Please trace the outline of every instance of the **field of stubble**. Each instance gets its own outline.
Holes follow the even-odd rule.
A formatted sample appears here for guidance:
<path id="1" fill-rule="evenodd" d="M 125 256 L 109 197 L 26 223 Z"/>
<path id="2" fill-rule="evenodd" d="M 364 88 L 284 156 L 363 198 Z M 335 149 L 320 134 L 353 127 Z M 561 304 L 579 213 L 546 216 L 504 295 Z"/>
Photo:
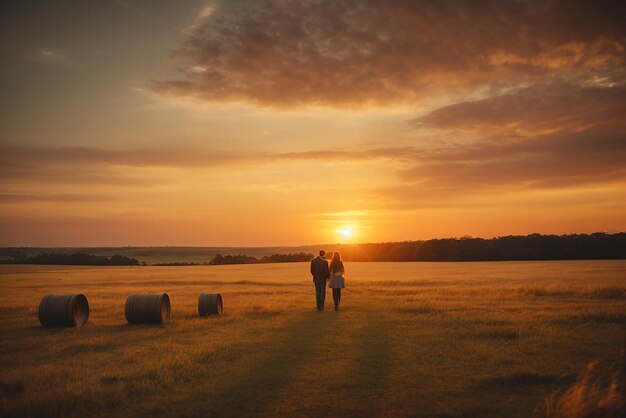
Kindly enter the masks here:
<path id="1" fill-rule="evenodd" d="M 546 398 L 566 391 L 589 362 L 614 363 L 624 357 L 626 340 L 626 261 L 575 261 L 569 262 L 413 263 L 346 263 L 347 283 L 340 312 L 333 312 L 331 294 L 327 295 L 327 311 L 317 312 L 307 263 L 236 266 L 134 267 L 0 266 L 0 416 L 426 416 L 529 416 L 542 413 Z M 91 307 L 89 323 L 82 329 L 43 330 L 37 320 L 37 306 L 45 293 L 86 293 Z M 172 320 L 165 327 L 126 325 L 123 305 L 128 294 L 168 292 L 172 301 Z M 222 293 L 225 313 L 220 317 L 197 319 L 197 297 L 200 292 Z"/>

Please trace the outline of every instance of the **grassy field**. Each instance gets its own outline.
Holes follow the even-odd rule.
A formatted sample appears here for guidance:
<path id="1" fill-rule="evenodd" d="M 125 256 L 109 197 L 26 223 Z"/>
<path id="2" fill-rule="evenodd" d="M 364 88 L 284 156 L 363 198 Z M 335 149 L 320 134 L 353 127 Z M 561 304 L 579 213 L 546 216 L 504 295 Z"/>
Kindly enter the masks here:
<path id="1" fill-rule="evenodd" d="M 307 263 L 238 266 L 134 267 L 0 266 L 0 416 L 403 416 L 530 416 L 544 413 L 545 400 L 565 392 L 592 360 L 611 365 L 624 358 L 626 341 L 626 261 L 573 261 L 569 262 L 402 263 L 348 263 L 342 310 L 333 312 L 331 294 L 327 295 L 327 311 L 317 313 Z M 36 310 L 43 294 L 85 292 L 91 305 L 90 321 L 84 329 L 41 329 Z M 128 294 L 168 292 L 172 300 L 172 321 L 165 326 L 129 326 L 124 320 L 124 302 Z M 220 317 L 197 319 L 197 295 L 201 292 L 220 292 L 224 299 L 224 314 Z"/>

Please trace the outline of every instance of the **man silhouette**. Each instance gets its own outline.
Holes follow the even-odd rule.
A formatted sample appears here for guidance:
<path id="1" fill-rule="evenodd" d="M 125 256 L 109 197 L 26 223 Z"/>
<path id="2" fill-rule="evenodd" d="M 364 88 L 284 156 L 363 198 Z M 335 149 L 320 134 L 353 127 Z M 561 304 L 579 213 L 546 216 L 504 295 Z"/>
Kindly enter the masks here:
<path id="1" fill-rule="evenodd" d="M 326 251 L 321 250 L 318 257 L 314 258 L 311 262 L 310 270 L 313 277 L 313 281 L 315 285 L 317 307 L 318 311 L 322 311 L 324 308 L 326 288 L 327 281 L 330 276 L 328 261 L 324 257 Z"/>

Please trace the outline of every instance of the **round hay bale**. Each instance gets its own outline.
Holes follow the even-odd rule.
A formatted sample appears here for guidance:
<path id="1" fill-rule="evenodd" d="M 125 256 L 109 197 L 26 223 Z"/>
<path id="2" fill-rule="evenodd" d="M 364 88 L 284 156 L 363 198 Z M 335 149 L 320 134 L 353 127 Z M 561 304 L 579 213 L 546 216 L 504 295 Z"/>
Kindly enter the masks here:
<path id="1" fill-rule="evenodd" d="M 48 294 L 42 298 L 39 307 L 38 314 L 41 325 L 45 327 L 82 327 L 87 323 L 89 316 L 89 306 L 87 298 L 82 294 Z"/>
<path id="2" fill-rule="evenodd" d="M 132 295 L 127 298 L 125 306 L 125 317 L 129 324 L 163 324 L 170 320 L 171 305 L 169 296 L 165 293 L 156 295 Z"/>
<path id="3" fill-rule="evenodd" d="M 214 294 L 200 293 L 198 300 L 198 310 L 200 316 L 219 315 L 222 313 L 223 308 L 223 304 L 221 294 Z"/>

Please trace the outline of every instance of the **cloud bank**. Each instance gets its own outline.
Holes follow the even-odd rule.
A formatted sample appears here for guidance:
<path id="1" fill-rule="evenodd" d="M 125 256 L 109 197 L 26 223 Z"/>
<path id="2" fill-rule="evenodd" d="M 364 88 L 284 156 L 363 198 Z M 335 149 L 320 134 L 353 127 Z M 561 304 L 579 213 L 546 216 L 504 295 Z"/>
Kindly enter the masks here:
<path id="1" fill-rule="evenodd" d="M 334 107 L 414 103 L 434 95 L 466 94 L 478 90 L 499 91 L 556 77 L 579 83 L 594 82 L 608 84 L 624 81 L 626 25 L 626 7 L 622 2 L 561 0 L 483 1 L 346 0 L 292 1 L 267 0 L 258 2 L 223 2 L 199 28 L 193 32 L 174 55 L 182 64 L 180 78 L 153 82 L 153 90 L 165 96 L 189 96 L 210 101 L 245 101 L 264 106 L 283 107 L 318 105 Z"/>

